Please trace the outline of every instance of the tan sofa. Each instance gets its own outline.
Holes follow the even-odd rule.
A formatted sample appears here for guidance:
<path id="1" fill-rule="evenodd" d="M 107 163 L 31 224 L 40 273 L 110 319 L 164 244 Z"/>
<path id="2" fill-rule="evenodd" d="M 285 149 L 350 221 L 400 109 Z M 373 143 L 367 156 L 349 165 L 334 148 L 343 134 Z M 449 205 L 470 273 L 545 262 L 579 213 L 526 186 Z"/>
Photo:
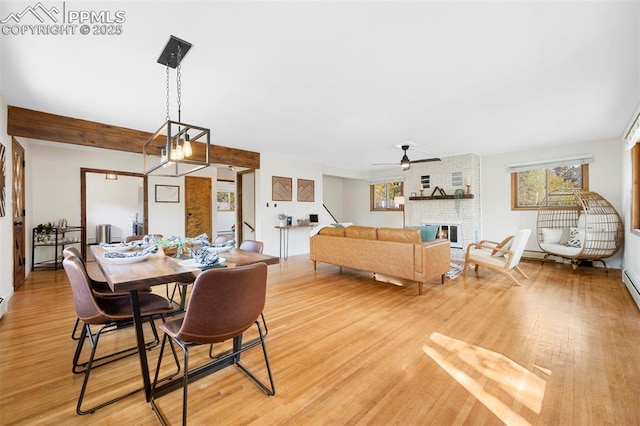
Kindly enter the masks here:
<path id="1" fill-rule="evenodd" d="M 450 270 L 450 243 L 445 238 L 422 243 L 420 229 L 396 228 L 381 228 L 357 226 L 351 226 L 344 228 L 324 227 L 310 238 L 310 258 L 313 262 L 315 271 L 318 262 L 322 262 L 375 273 L 417 282 L 419 294 L 422 294 L 423 284 L 436 277 L 441 276 L 441 283 L 444 283 L 445 274 Z"/>

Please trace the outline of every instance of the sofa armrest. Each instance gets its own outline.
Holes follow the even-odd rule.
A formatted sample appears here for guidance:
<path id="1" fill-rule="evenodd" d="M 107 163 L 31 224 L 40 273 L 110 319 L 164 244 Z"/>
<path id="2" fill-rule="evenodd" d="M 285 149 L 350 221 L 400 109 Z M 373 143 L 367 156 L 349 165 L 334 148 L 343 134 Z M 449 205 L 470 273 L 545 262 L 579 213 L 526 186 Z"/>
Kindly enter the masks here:
<path id="1" fill-rule="evenodd" d="M 418 244 L 416 244 L 415 257 L 414 263 L 415 267 L 414 275 L 416 281 L 425 282 L 439 276 L 443 277 L 450 269 L 451 258 L 450 243 L 448 239 L 438 239 Z"/>

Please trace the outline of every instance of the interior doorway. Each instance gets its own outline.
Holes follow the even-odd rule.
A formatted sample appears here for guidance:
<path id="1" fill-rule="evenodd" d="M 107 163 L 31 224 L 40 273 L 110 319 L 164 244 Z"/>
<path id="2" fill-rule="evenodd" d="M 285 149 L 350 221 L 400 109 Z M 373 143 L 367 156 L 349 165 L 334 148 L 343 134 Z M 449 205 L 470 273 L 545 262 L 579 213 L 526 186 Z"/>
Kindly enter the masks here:
<path id="1" fill-rule="evenodd" d="M 248 239 L 255 239 L 256 232 L 255 201 L 255 170 L 248 170 L 238 173 L 236 185 L 237 195 L 237 222 L 241 225 L 236 227 L 238 236 L 238 242 Z"/>
<path id="2" fill-rule="evenodd" d="M 96 220 L 88 216 L 88 212 L 103 208 L 108 207 L 111 215 L 111 209 L 120 210 L 120 214 L 116 214 L 119 225 L 121 239 L 131 234 L 130 223 L 131 217 L 137 214 L 137 222 L 142 224 L 141 235 L 146 233 L 148 221 L 148 185 L 147 176 L 137 173 L 99 169 L 81 168 L 81 177 L 80 181 L 81 191 L 81 226 L 83 227 L 82 238 L 83 243 L 81 249 L 83 256 L 87 259 L 87 245 L 97 243 L 92 232 L 88 232 L 87 226 L 96 226 Z M 96 181 L 106 181 L 106 175 L 114 175 L 120 179 L 133 179 L 134 184 L 124 185 L 123 189 L 116 192 L 124 199 L 136 199 L 134 207 L 131 201 L 122 201 L 123 208 L 118 207 L 119 201 L 108 201 L 109 204 L 101 207 L 88 203 L 96 192 L 100 194 L 101 189 L 96 187 Z M 105 194 L 104 189 L 101 196 Z"/>
<path id="3" fill-rule="evenodd" d="M 214 237 L 212 234 L 212 184 L 211 178 L 205 177 L 185 176 L 184 184 L 185 186 L 185 235 L 193 237 L 206 233 L 213 242 Z"/>

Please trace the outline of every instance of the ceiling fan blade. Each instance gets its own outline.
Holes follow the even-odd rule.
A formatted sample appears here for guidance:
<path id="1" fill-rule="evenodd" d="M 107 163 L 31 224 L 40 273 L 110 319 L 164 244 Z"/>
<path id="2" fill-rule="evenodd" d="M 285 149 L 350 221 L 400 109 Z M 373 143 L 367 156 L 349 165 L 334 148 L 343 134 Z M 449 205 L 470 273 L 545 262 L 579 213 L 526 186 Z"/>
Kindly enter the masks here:
<path id="1" fill-rule="evenodd" d="M 439 158 L 426 158 L 428 159 L 423 159 L 410 161 L 411 164 L 420 163 L 430 162 L 441 161 L 441 159 Z"/>

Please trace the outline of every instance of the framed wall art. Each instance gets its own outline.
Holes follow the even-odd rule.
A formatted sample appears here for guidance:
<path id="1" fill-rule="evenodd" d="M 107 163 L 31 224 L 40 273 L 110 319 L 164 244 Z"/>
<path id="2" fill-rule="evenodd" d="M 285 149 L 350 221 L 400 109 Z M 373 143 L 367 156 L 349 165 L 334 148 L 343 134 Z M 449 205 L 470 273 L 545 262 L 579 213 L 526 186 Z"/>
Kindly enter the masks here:
<path id="1" fill-rule="evenodd" d="M 292 178 L 286 177 L 272 176 L 272 201 L 292 201 Z"/>
<path id="2" fill-rule="evenodd" d="M 0 144 L 0 217 L 5 217 L 5 150 L 6 152 L 4 145 Z"/>
<path id="3" fill-rule="evenodd" d="M 297 200 L 303 202 L 314 202 L 314 180 L 298 179 L 297 182 Z"/>
<path id="4" fill-rule="evenodd" d="M 155 187 L 155 202 L 162 203 L 179 203 L 180 199 L 180 187 L 177 185 L 160 185 L 156 184 Z"/>

